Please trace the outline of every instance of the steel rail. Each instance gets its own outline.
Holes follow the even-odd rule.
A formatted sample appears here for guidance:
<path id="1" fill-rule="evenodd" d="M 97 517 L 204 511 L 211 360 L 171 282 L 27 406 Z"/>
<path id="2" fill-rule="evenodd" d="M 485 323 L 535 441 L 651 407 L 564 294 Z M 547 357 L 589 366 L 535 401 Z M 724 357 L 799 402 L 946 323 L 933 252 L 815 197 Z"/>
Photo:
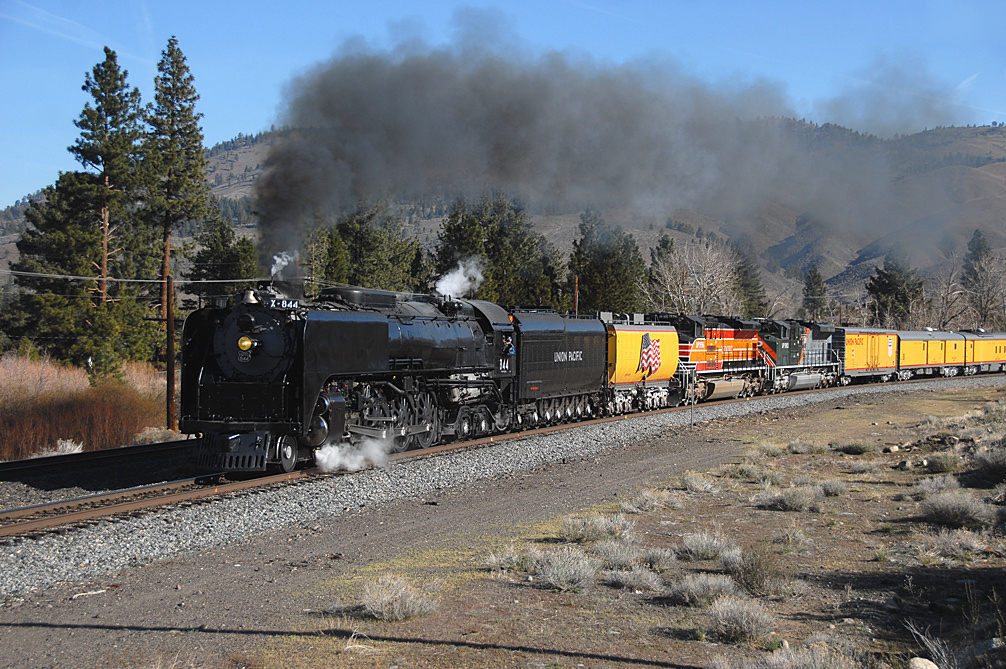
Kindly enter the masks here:
<path id="1" fill-rule="evenodd" d="M 0 512 L 0 537 L 8 537 L 42 532 L 63 526 L 88 522 L 93 520 L 136 513 L 160 507 L 207 499 L 269 486 L 322 476 L 350 474 L 345 470 L 324 473 L 319 467 L 237 481 L 199 486 L 199 482 L 212 479 L 220 475 L 206 475 L 160 484 L 9 510 Z M 692 406 L 677 406 L 553 425 L 521 431 L 486 436 L 472 440 L 442 444 L 428 448 L 388 454 L 388 460 L 393 462 L 426 457 L 588 426 L 669 413 L 689 411 Z M 744 402 L 756 403 L 775 397 L 834 392 L 851 387 L 843 386 L 796 391 L 773 395 L 726 399 L 703 403 L 701 407 Z M 896 385 L 909 385 L 934 379 L 913 379 L 908 381 L 898 381 Z M 41 513 L 50 514 L 39 518 L 17 521 L 22 518 Z M 74 505 L 90 507 L 77 510 L 63 510 Z"/>

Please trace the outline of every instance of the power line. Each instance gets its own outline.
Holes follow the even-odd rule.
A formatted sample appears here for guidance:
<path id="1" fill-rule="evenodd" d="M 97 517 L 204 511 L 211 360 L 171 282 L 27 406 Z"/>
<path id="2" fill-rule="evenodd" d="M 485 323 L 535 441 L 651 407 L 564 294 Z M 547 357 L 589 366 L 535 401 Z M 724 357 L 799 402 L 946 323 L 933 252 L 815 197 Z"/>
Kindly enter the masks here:
<path id="1" fill-rule="evenodd" d="M 0 275 L 5 275 L 35 278 L 92 281 L 102 281 L 122 283 L 139 283 L 160 284 L 164 283 L 164 279 L 126 279 L 110 277 L 103 278 L 99 277 L 61 274 L 51 274 L 0 269 Z M 219 279 L 215 280 L 207 279 L 175 279 L 174 284 L 211 284 L 234 283 L 245 283 L 267 281 L 271 279 L 263 277 L 251 278 Z"/>

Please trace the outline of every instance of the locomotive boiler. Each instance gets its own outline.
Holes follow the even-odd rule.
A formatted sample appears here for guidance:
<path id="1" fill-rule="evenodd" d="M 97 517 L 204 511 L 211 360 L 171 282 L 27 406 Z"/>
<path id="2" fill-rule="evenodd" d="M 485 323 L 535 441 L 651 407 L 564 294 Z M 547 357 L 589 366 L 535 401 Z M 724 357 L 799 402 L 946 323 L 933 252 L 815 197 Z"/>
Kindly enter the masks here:
<path id="1" fill-rule="evenodd" d="M 386 441 L 394 451 L 428 446 L 445 437 L 463 438 L 507 429 L 513 419 L 513 325 L 508 313 L 497 305 L 477 300 L 455 300 L 431 296 L 409 297 L 385 291 L 343 287 L 324 289 L 309 307 L 269 286 L 246 290 L 233 307 L 198 309 L 184 325 L 180 430 L 204 435 L 199 464 L 208 468 L 231 471 L 273 468 L 289 471 L 324 445 L 371 438 Z"/>

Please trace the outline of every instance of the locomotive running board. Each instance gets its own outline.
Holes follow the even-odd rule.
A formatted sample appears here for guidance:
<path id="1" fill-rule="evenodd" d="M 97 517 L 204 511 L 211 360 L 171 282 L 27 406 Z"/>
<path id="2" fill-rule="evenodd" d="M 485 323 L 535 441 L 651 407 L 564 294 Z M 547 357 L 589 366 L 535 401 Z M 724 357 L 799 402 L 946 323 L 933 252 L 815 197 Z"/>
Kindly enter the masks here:
<path id="1" fill-rule="evenodd" d="M 396 428 L 392 429 L 355 425 L 350 425 L 347 430 L 353 434 L 360 436 L 381 439 L 411 436 L 430 432 L 433 427 L 429 424 L 410 426 L 406 428 Z"/>

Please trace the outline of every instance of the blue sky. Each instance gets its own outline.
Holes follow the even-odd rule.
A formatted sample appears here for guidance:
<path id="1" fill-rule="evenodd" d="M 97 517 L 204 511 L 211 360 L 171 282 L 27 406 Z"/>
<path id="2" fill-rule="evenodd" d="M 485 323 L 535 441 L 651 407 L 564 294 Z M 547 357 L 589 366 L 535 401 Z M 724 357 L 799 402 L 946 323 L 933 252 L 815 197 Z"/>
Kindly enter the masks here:
<path id="1" fill-rule="evenodd" d="M 654 59 L 714 87 L 765 81 L 781 90 L 795 116 L 818 122 L 837 121 L 864 131 L 882 132 L 881 126 L 871 127 L 875 109 L 927 108 L 927 113 L 909 121 L 920 125 L 1006 122 L 1006 3 L 995 1 L 913 1 L 773 2 L 597 0 L 511 0 L 507 2 L 301 1 L 218 3 L 211 0 L 159 2 L 109 0 L 96 4 L 75 0 L 0 0 L 0 84 L 6 95 L 0 113 L 0 207 L 55 181 L 60 171 L 79 169 L 66 149 L 79 134 L 73 123 L 89 98 L 80 90 L 86 73 L 103 58 L 102 46 L 112 47 L 146 102 L 152 100 L 156 65 L 170 35 L 177 36 L 195 79 L 207 147 L 242 133 L 257 133 L 279 122 L 286 83 L 337 53 L 351 39 L 381 51 L 414 38 L 434 46 L 452 43 L 467 8 L 485 9 L 499 18 L 501 39 L 517 52 L 535 54 L 558 50 L 605 65 Z"/>

